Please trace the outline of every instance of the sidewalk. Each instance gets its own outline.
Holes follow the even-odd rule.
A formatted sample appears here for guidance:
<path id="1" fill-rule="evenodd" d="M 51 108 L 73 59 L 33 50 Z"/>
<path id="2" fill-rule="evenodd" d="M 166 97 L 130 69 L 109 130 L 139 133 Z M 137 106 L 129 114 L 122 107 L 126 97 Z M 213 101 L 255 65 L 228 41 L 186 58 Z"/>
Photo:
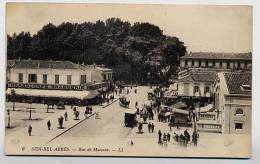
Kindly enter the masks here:
<path id="1" fill-rule="evenodd" d="M 22 128 L 14 132 L 7 135 L 6 136 L 5 144 L 10 146 L 8 147 L 22 147 L 25 145 L 41 145 L 39 146 L 45 145 L 63 134 L 80 123 L 93 116 L 99 111 L 104 109 L 112 104 L 117 101 L 121 95 L 114 95 L 115 99 L 107 104 L 107 102 L 103 103 L 102 106 L 92 106 L 93 110 L 92 114 L 88 114 L 86 118 L 84 114 L 85 110 L 85 107 L 78 107 L 79 112 L 80 112 L 78 121 L 77 119 L 76 121 L 75 118 L 73 110 L 70 106 L 65 106 L 65 110 L 61 110 L 58 112 L 53 113 L 48 117 L 38 122 L 33 123 L 31 124 L 32 128 L 32 134 L 30 137 L 28 134 L 28 127 Z M 68 118 L 68 120 L 63 122 L 63 128 L 59 129 L 58 118 L 62 116 L 64 117 L 65 112 L 67 112 Z M 51 128 L 52 129 L 48 130 L 47 125 L 47 121 L 50 120 L 51 124 Z"/>
<path id="2" fill-rule="evenodd" d="M 29 136 L 27 127 L 14 132 L 6 136 L 6 144 L 14 144 L 21 143 L 25 145 L 28 143 L 32 144 L 43 145 L 49 142 L 50 140 L 63 133 L 70 129 L 82 121 L 86 119 L 84 115 L 84 110 L 83 108 L 79 108 L 80 113 L 79 120 L 75 120 L 75 115 L 74 117 L 73 110 L 69 108 L 71 107 L 66 106 L 66 110 L 62 110 L 64 111 L 62 112 L 53 113 L 50 117 L 48 117 L 41 121 L 31 124 L 32 128 L 32 136 Z M 66 122 L 64 118 L 63 128 L 61 129 L 59 128 L 58 119 L 60 116 L 64 116 L 64 114 L 67 110 L 68 118 Z M 49 131 L 47 127 L 47 122 L 49 119 L 51 123 L 51 127 Z M 95 115 L 95 112 L 99 110 L 97 108 L 93 108 L 93 112 Z M 87 116 L 90 117 L 94 114 Z"/>

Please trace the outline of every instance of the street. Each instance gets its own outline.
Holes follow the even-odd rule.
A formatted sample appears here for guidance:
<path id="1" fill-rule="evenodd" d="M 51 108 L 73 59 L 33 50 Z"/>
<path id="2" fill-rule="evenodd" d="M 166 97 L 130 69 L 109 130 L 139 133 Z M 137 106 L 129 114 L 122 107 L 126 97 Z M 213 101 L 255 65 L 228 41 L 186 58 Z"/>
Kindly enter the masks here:
<path id="1" fill-rule="evenodd" d="M 53 141 L 51 142 L 67 141 L 72 142 L 76 139 L 83 138 L 85 143 L 114 143 L 116 142 L 121 143 L 126 139 L 133 129 L 131 128 L 124 127 L 124 114 L 126 109 L 120 106 L 118 100 L 112 104 L 104 108 L 98 108 L 100 119 L 96 119 L 95 117 L 91 117 L 65 133 L 61 136 Z M 130 100 L 130 104 L 129 109 L 135 110 L 135 103 L 137 100 L 139 104 L 147 103 L 147 93 L 150 89 L 147 87 L 137 87 L 137 94 L 134 93 L 134 88 L 131 90 L 129 87 L 130 93 L 125 97 Z"/>

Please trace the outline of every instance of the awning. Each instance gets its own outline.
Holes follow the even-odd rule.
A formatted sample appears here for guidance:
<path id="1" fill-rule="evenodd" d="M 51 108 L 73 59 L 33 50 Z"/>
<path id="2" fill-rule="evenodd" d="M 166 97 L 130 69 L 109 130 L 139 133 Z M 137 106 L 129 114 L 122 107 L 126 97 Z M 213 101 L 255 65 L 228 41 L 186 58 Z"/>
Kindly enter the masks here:
<path id="1" fill-rule="evenodd" d="M 181 109 L 173 108 L 172 111 L 174 113 L 179 113 L 187 115 L 189 114 L 189 111 Z"/>
<path id="2" fill-rule="evenodd" d="M 171 108 L 179 108 L 177 109 L 187 108 L 187 105 L 183 102 L 177 102 L 177 103 L 171 106 Z"/>
<path id="3" fill-rule="evenodd" d="M 210 104 L 204 107 L 196 108 L 196 111 L 202 113 L 210 112 L 214 111 L 213 104 Z"/>
<path id="4" fill-rule="evenodd" d="M 16 95 L 25 96 L 43 97 L 68 98 L 84 99 L 84 98 L 89 96 L 90 98 L 96 95 L 90 91 L 80 91 L 62 90 L 53 90 L 29 89 L 21 89 L 16 88 L 15 91 Z M 7 95 L 11 95 L 11 90 L 14 88 L 8 88 L 6 92 Z"/>
<path id="5" fill-rule="evenodd" d="M 87 96 L 86 96 L 83 98 L 87 100 L 92 99 L 99 95 L 99 92 L 96 90 L 89 90 Z"/>

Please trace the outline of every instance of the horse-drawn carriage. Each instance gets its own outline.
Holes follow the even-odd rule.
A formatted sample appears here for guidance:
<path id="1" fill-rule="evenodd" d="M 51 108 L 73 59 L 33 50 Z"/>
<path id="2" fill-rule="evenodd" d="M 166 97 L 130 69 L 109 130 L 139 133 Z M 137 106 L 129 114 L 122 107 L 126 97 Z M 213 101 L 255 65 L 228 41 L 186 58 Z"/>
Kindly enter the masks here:
<path id="1" fill-rule="evenodd" d="M 120 97 L 119 100 L 120 107 L 121 106 L 126 108 L 127 107 L 128 108 L 130 103 L 131 102 L 124 97 Z"/>

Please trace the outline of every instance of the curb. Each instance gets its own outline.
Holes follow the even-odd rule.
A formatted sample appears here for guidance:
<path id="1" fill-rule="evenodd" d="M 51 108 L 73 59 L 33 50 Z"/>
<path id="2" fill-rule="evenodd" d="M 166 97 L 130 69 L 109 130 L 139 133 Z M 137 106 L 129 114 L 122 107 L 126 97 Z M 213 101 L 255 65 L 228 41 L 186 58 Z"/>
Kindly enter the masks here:
<path id="1" fill-rule="evenodd" d="M 96 114 L 97 113 L 94 113 L 90 115 L 91 116 L 86 117 L 72 126 L 59 134 L 50 140 L 45 144 L 47 144 L 54 140 L 65 133 L 79 124 L 89 118 Z"/>
<path id="2" fill-rule="evenodd" d="M 101 107 L 104 108 L 105 108 L 117 101 L 120 99 L 118 98 L 116 99 L 109 104 L 108 104 L 104 106 Z"/>

